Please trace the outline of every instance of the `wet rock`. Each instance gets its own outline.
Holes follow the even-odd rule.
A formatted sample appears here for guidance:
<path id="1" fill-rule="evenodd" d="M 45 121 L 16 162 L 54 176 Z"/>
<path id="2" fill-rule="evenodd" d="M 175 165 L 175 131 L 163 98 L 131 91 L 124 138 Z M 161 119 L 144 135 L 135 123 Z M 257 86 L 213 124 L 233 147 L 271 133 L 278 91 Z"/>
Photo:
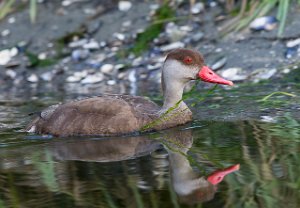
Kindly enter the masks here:
<path id="1" fill-rule="evenodd" d="M 118 9 L 121 11 L 126 12 L 130 10 L 132 6 L 132 3 L 129 1 L 119 1 L 118 5 Z"/>
<path id="2" fill-rule="evenodd" d="M 15 23 L 16 22 L 16 18 L 15 17 L 12 17 L 8 18 L 8 23 L 11 24 Z"/>
<path id="3" fill-rule="evenodd" d="M 67 77 L 66 81 L 71 83 L 74 82 L 78 82 L 82 80 L 82 79 L 88 75 L 88 71 L 87 70 L 83 70 L 83 71 L 76 72 L 71 76 Z"/>
<path id="4" fill-rule="evenodd" d="M 77 61 L 86 59 L 89 55 L 89 51 L 85 49 L 79 49 L 72 51 L 72 55 L 71 55 L 73 60 Z"/>
<path id="5" fill-rule="evenodd" d="M 46 72 L 40 75 L 40 78 L 44 81 L 52 81 L 53 77 L 54 77 L 54 73 L 51 71 L 47 72 Z"/>
<path id="6" fill-rule="evenodd" d="M 300 55 L 300 38 L 293 40 L 287 42 L 286 45 L 287 48 L 285 52 L 285 58 L 289 59 L 297 55 Z"/>
<path id="7" fill-rule="evenodd" d="M 193 5 L 192 5 L 191 9 L 191 13 L 194 14 L 198 14 L 203 11 L 204 11 L 204 4 L 201 2 L 199 2 L 197 3 Z"/>
<path id="8" fill-rule="evenodd" d="M 220 75 L 226 79 L 228 79 L 234 81 L 238 81 L 245 80 L 247 77 L 243 72 L 242 68 L 234 67 L 236 68 L 229 68 L 221 71 L 220 74 Z"/>
<path id="9" fill-rule="evenodd" d="M 217 70 L 222 68 L 223 67 L 224 67 L 227 62 L 227 58 L 225 56 L 221 56 L 223 57 L 219 57 L 211 66 L 212 71 L 213 70 Z"/>
<path id="10" fill-rule="evenodd" d="M 114 80 L 109 80 L 106 82 L 108 83 L 106 84 L 111 86 L 116 84 L 116 81 Z"/>
<path id="11" fill-rule="evenodd" d="M 204 33 L 200 32 L 196 32 L 198 33 L 193 34 L 191 38 L 192 41 L 194 42 L 198 42 L 204 37 Z"/>
<path id="12" fill-rule="evenodd" d="M 37 75 L 35 74 L 31 74 L 28 78 L 27 76 L 27 81 L 32 82 L 30 83 L 35 83 L 39 81 L 39 79 Z"/>
<path id="13" fill-rule="evenodd" d="M 187 31 L 180 30 L 178 25 L 177 25 L 173 22 L 171 22 L 167 24 L 165 28 L 165 31 L 167 35 L 172 42 L 175 42 L 181 40 L 185 35 L 186 37 Z"/>
<path id="14" fill-rule="evenodd" d="M 267 68 L 263 68 L 261 69 L 257 69 L 251 73 L 250 78 L 255 82 L 257 82 L 261 80 L 268 79 L 275 75 L 277 71 L 278 70 L 274 68 L 272 69 Z"/>
<path id="15" fill-rule="evenodd" d="M 6 29 L 2 31 L 1 34 L 2 37 L 6 37 L 6 36 L 10 35 L 10 30 L 8 29 Z"/>
<path id="16" fill-rule="evenodd" d="M 45 60 L 47 58 L 47 54 L 44 52 L 39 54 L 38 55 L 38 59 L 41 60 Z"/>
<path id="17" fill-rule="evenodd" d="M 18 52 L 17 48 L 13 47 L 15 48 L 7 49 L 0 51 L 0 65 L 4 65 L 8 64 L 8 63 L 11 59 L 13 57 L 17 55 L 18 53 Z"/>
<path id="18" fill-rule="evenodd" d="M 79 40 L 70 42 L 68 45 L 70 48 L 76 48 L 81 47 L 88 43 L 88 40 L 86 39 L 81 39 Z"/>
<path id="19" fill-rule="evenodd" d="M 126 40 L 125 39 L 125 35 L 121 33 L 114 33 L 113 36 L 119 40 L 122 41 Z"/>
<path id="20" fill-rule="evenodd" d="M 278 121 L 276 119 L 270 116 L 261 116 L 261 121 L 271 123 L 275 123 Z"/>
<path id="21" fill-rule="evenodd" d="M 95 50 L 100 49 L 100 46 L 98 42 L 92 39 L 93 40 L 91 40 L 83 45 L 83 48 L 86 49 L 91 50 Z"/>
<path id="22" fill-rule="evenodd" d="M 82 81 L 81 79 L 81 84 L 93 84 L 101 82 L 104 80 L 104 75 L 101 73 L 97 73 L 92 75 L 87 75 Z"/>
<path id="23" fill-rule="evenodd" d="M 110 64 L 105 64 L 101 67 L 100 71 L 105 74 L 111 74 L 112 73 L 114 69 L 114 65 Z"/>
<path id="24" fill-rule="evenodd" d="M 165 52 L 175 49 L 180 48 L 184 48 L 185 44 L 181 42 L 176 42 L 160 47 L 161 52 L 162 51 Z"/>
<path id="25" fill-rule="evenodd" d="M 9 69 L 8 71 L 7 69 L 5 73 L 6 75 L 7 76 L 12 79 L 13 79 L 17 76 L 17 72 L 13 70 Z"/>
<path id="26" fill-rule="evenodd" d="M 263 16 L 265 17 L 260 17 L 255 19 L 255 20 L 251 22 L 249 28 L 255 31 L 259 31 L 263 30 L 270 31 L 276 28 L 278 21 L 275 17 L 271 16 Z"/>

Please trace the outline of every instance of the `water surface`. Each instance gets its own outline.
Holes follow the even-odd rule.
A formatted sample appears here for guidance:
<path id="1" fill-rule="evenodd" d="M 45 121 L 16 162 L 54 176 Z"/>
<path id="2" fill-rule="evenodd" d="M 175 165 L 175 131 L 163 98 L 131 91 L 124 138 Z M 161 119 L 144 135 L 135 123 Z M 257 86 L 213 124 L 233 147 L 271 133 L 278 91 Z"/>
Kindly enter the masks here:
<path id="1" fill-rule="evenodd" d="M 44 137 L 26 133 L 21 131 L 30 119 L 27 114 L 41 109 L 55 103 L 97 94 L 97 89 L 89 89 L 78 92 L 69 86 L 58 88 L 31 86 L 23 89 L 1 88 L 0 107 L 0 207 L 147 207 L 300 207 L 300 181 L 299 177 L 300 167 L 300 123 L 297 114 L 299 110 L 298 98 L 292 98 L 284 96 L 276 96 L 270 101 L 262 103 L 257 101 L 275 89 L 274 85 L 268 84 L 227 90 L 218 89 L 204 100 L 197 102 L 196 96 L 188 101 L 195 113 L 195 121 L 191 124 L 156 133 L 128 137 L 98 138 L 58 138 Z M 240 170 L 226 176 L 224 180 L 215 187 L 207 182 L 207 176 L 214 172 L 235 164 L 240 164 Z M 287 84 L 278 89 L 298 94 L 300 91 L 298 86 Z M 147 90 L 140 89 L 139 94 L 147 95 Z M 112 88 L 109 92 L 115 93 L 121 90 Z M 206 90 L 202 90 L 198 93 L 205 94 Z M 267 122 L 262 118 L 268 118 Z"/>

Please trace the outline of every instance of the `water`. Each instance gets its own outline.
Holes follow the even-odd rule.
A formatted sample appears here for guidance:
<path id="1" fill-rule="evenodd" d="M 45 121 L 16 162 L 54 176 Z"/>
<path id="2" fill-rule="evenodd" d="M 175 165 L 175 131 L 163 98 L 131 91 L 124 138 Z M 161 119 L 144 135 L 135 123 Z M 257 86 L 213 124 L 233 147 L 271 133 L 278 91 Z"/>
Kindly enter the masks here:
<path id="1" fill-rule="evenodd" d="M 195 121 L 191 124 L 156 133 L 130 137 L 96 138 L 50 138 L 24 133 L 22 129 L 30 119 L 27 114 L 38 110 L 55 103 L 99 93 L 95 90 L 76 91 L 69 87 L 59 89 L 37 86 L 21 89 L 8 88 L 1 89 L 0 106 L 0 207 L 135 207 L 280 207 L 299 207 L 300 176 L 300 143 L 299 103 L 298 98 L 278 96 L 265 103 L 256 102 L 262 96 L 274 91 L 274 86 L 267 84 L 259 87 L 254 86 L 229 90 L 217 90 L 204 101 L 193 106 Z M 213 187 L 206 178 L 215 171 L 220 170 L 235 164 L 240 164 L 240 170 L 226 176 L 222 182 Z M 295 85 L 284 85 L 280 90 L 288 91 L 299 95 L 299 87 Z M 262 116 L 269 116 L 270 123 L 261 121 Z M 139 94 L 146 94 L 146 90 L 140 89 Z M 120 91 L 112 88 L 110 92 Z M 196 100 L 190 100 L 191 104 Z"/>

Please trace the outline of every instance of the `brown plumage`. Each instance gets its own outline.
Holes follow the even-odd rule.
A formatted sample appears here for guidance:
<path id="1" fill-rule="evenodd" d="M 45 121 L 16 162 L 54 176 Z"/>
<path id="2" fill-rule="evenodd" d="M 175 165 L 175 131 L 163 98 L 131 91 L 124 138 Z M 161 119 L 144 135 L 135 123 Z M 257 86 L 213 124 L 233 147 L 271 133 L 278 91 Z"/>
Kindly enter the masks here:
<path id="1" fill-rule="evenodd" d="M 140 96 L 122 95 L 106 95 L 74 101 L 60 105 L 51 106 L 40 113 L 40 116 L 34 119 L 26 128 L 27 131 L 42 134 L 51 134 L 57 136 L 97 135 L 109 136 L 127 134 L 140 131 L 144 131 L 159 130 L 172 127 L 186 123 L 192 120 L 192 113 L 183 101 L 178 103 L 182 98 L 183 89 L 186 83 L 197 78 L 204 65 L 202 56 L 197 52 L 186 49 L 178 49 L 169 53 L 162 69 L 162 80 L 164 99 L 164 105 L 160 107 L 148 99 Z M 214 79 L 210 77 L 210 81 Z"/>

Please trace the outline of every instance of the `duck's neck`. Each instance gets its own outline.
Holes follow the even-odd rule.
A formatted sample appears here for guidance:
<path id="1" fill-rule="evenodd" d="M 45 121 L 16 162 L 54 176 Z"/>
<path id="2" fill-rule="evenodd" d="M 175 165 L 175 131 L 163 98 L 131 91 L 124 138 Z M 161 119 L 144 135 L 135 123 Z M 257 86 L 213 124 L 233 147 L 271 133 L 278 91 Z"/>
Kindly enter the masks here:
<path id="1" fill-rule="evenodd" d="M 172 81 L 166 75 L 162 74 L 162 87 L 164 99 L 163 105 L 161 111 L 164 112 L 168 111 L 171 108 L 176 107 L 177 109 L 181 109 L 183 110 L 187 108 L 187 105 L 182 101 L 182 97 L 185 84 L 186 83 L 177 80 L 173 80 L 171 84 L 170 82 Z"/>

